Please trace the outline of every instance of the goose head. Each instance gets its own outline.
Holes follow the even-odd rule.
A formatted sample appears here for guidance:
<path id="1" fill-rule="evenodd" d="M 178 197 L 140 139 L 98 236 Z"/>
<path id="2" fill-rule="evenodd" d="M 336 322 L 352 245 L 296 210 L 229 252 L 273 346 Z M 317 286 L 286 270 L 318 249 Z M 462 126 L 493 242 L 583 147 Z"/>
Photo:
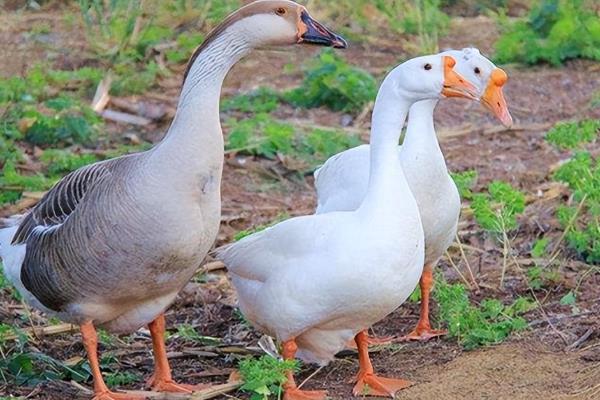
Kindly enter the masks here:
<path id="1" fill-rule="evenodd" d="M 453 57 L 457 60 L 456 70 L 478 88 L 478 94 L 482 105 L 498 118 L 506 127 L 510 127 L 513 122 L 503 92 L 503 87 L 508 79 L 507 75 L 502 69 L 498 68 L 488 59 L 480 54 L 479 50 L 475 48 L 466 48 L 461 50 L 451 50 L 439 53 L 443 55 L 449 55 Z"/>
<path id="2" fill-rule="evenodd" d="M 399 95 L 415 102 L 428 99 L 436 99 L 442 97 L 462 97 L 474 100 L 477 99 L 477 88 L 453 69 L 456 64 L 455 60 L 452 56 L 446 55 L 429 55 L 414 58 L 405 62 L 394 69 L 389 77 L 395 82 L 396 89 Z"/>
<path id="3" fill-rule="evenodd" d="M 343 38 L 330 30 L 314 19 L 310 15 L 305 7 L 290 0 L 260 0 L 251 3 L 239 9 L 228 17 L 206 38 L 205 43 L 226 29 L 231 28 L 237 29 L 243 33 L 251 44 L 257 47 L 302 44 L 308 44 L 326 46 L 337 48 L 347 48 L 347 43 Z"/>

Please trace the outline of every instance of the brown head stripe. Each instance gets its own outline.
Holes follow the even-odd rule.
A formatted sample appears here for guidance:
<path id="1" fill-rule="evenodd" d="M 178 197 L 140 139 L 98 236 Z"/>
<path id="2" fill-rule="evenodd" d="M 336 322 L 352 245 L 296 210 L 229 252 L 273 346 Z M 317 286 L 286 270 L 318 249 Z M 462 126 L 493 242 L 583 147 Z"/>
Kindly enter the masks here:
<path id="1" fill-rule="evenodd" d="M 242 19 L 250 16 L 269 12 L 281 6 L 291 6 L 289 5 L 300 6 L 293 2 L 284 0 L 260 0 L 249 4 L 239 9 L 230 15 L 207 35 L 203 42 L 193 53 L 187 65 L 183 80 L 184 84 L 192 66 L 202 51 L 230 26 Z"/>

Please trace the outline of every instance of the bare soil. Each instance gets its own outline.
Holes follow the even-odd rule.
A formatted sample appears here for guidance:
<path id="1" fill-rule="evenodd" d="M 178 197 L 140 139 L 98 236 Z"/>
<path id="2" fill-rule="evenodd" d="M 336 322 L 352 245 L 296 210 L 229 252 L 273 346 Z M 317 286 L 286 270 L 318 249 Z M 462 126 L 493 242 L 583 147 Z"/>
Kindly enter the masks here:
<path id="1" fill-rule="evenodd" d="M 452 339 L 444 338 L 426 343 L 410 343 L 375 349 L 372 355 L 375 370 L 384 375 L 410 379 L 414 385 L 398 394 L 397 399 L 449 400 L 468 399 L 600 399 L 600 274 L 590 274 L 579 287 L 578 315 L 558 300 L 574 286 L 587 266 L 573 257 L 564 257 L 561 282 L 536 293 L 544 308 L 529 312 L 530 329 L 499 346 L 466 352 Z M 544 134 L 556 121 L 586 117 L 600 118 L 600 109 L 588 107 L 592 94 L 600 88 L 599 64 L 577 60 L 562 68 L 506 66 L 510 79 L 505 91 L 517 127 L 506 132 L 480 106 L 464 101 L 443 101 L 436 113 L 436 124 L 450 171 L 478 170 L 480 187 L 495 179 L 507 180 L 527 193 L 529 204 L 513 243 L 523 269 L 532 264 L 528 256 L 532 242 L 542 234 L 555 238 L 561 235 L 552 210 L 567 191 L 548 182 L 552 167 L 566 157 L 545 143 Z M 258 336 L 234 314 L 235 297 L 224 271 L 211 271 L 198 282 L 190 283 L 167 314 L 169 327 L 181 322 L 191 324 L 203 335 L 222 338 L 223 346 L 205 346 L 182 340 L 168 340 L 175 377 L 191 382 L 224 382 L 240 356 L 254 353 Z M 218 244 L 228 242 L 237 231 L 272 221 L 280 214 L 299 215 L 311 213 L 315 203 L 311 177 L 299 178 L 278 162 L 231 154 L 226 160 L 223 188 L 223 222 Z M 0 76 L 19 75 L 36 63 L 62 68 L 76 68 L 90 63 L 83 35 L 77 28 L 65 26 L 61 9 L 40 12 L 10 12 L 0 15 Z M 502 256 L 499 248 L 479 231 L 469 215 L 463 215 L 460 227 L 460 240 L 467 245 L 467 258 L 482 289 L 471 294 L 474 300 L 491 297 L 509 300 L 529 293 L 520 270 L 509 269 L 505 289 L 498 289 Z M 300 83 L 302 62 L 316 52 L 311 48 L 292 52 L 275 51 L 257 52 L 236 66 L 224 86 L 225 96 L 263 86 L 286 88 Z M 344 57 L 380 77 L 391 66 L 406 58 L 405 39 L 383 36 L 364 43 L 353 44 Z M 350 351 L 320 371 L 305 365 L 299 380 L 309 377 L 307 388 L 327 388 L 333 399 L 351 398 L 351 379 L 357 371 L 356 355 Z M 441 48 L 473 45 L 489 53 L 498 34 L 490 18 L 455 18 L 449 33 L 442 39 Z M 119 358 L 120 370 L 149 377 L 152 367 L 149 334 L 143 330 L 102 349 Z M 90 398 L 71 382 L 50 382 L 31 387 L 18 387 L 0 379 L 0 395 L 20 395 L 35 399 Z M 74 361 L 85 355 L 77 334 L 63 334 L 33 339 L 28 350 L 42 352 L 57 359 Z M 339 126 L 346 116 L 323 109 L 301 110 L 284 106 L 276 112 L 278 118 L 317 125 Z M 409 302 L 373 328 L 379 334 L 404 334 L 410 330 L 418 318 L 418 306 Z M 128 100 L 155 99 L 173 110 L 177 101 L 181 68 L 162 80 L 156 90 Z M 145 130 L 110 123 L 106 124 L 111 140 L 119 142 L 126 133 L 134 133 L 144 140 L 159 141 L 168 126 L 168 121 Z M 8 298 L 0 300 L 1 321 L 26 327 L 23 306 Z M 368 138 L 369 113 L 366 118 L 353 120 L 349 128 Z M 460 279 L 445 259 L 438 267 L 449 281 Z M 39 23 L 47 24 L 51 33 L 33 37 L 28 32 Z M 42 315 L 34 311 L 31 317 L 35 326 L 49 325 Z M 465 263 L 454 249 L 451 256 L 464 273 Z M 295 73 L 282 73 L 284 65 L 295 65 Z M 244 394 L 234 393 L 224 398 L 248 398 Z M 575 347 L 571 346 L 591 330 L 587 338 Z M 2 216 L 16 211 L 11 208 L 0 211 Z M 124 387 L 139 390 L 141 382 Z"/>

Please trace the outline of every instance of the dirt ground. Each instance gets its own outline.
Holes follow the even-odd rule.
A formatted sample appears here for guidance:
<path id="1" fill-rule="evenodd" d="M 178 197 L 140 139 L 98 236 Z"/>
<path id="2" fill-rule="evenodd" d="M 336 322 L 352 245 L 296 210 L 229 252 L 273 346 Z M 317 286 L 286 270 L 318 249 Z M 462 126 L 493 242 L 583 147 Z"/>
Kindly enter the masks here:
<path id="1" fill-rule="evenodd" d="M 544 305 L 526 315 L 531 329 L 498 346 L 466 352 L 452 339 L 445 338 L 424 343 L 398 344 L 375 350 L 372 355 L 375 368 L 381 375 L 403 377 L 415 384 L 397 395 L 398 399 L 426 400 L 493 399 L 600 399 L 600 275 L 593 274 L 583 281 L 578 299 L 578 315 L 558 302 L 574 285 L 585 265 L 573 258 L 564 259 L 564 281 L 537 294 Z M 446 101 L 439 105 L 434 118 L 450 171 L 478 170 L 480 187 L 494 179 L 505 179 L 527 193 L 529 204 L 513 243 L 525 268 L 532 240 L 542 234 L 551 237 L 561 236 L 552 211 L 563 191 L 549 184 L 550 169 L 567 156 L 552 149 L 543 139 L 545 133 L 556 121 L 585 117 L 600 118 L 600 109 L 588 107 L 593 92 L 600 89 L 599 64 L 576 60 L 562 68 L 505 66 L 510 78 L 505 90 L 516 128 L 507 132 L 478 105 L 463 101 Z M 216 270 L 189 284 L 167 315 L 169 325 L 188 322 L 204 335 L 222 338 L 222 346 L 202 346 L 189 342 L 172 340 L 168 342 L 175 376 L 190 382 L 224 382 L 239 356 L 255 352 L 258 336 L 234 314 L 235 296 L 224 272 Z M 231 240 L 234 232 L 274 220 L 282 211 L 294 216 L 313 212 L 315 201 L 311 177 L 295 179 L 277 162 L 230 154 L 226 160 L 223 184 L 223 220 L 218 245 Z M 38 61 L 64 69 L 87 65 L 82 35 L 64 28 L 59 15 L 22 12 L 0 15 L 0 77 L 20 74 Z M 481 289 L 473 298 L 495 297 L 509 300 L 529 293 L 521 272 L 509 269 L 505 290 L 499 290 L 501 251 L 481 234 L 467 214 L 460 222 L 460 239 L 468 245 L 467 255 Z M 301 79 L 300 69 L 290 74 L 281 72 L 286 64 L 301 65 L 315 50 L 302 48 L 293 53 L 281 51 L 257 52 L 241 62 L 229 76 L 224 87 L 224 96 L 263 86 L 282 88 L 295 86 Z M 347 59 L 380 77 L 389 67 L 406 58 L 403 38 L 385 37 L 351 45 L 345 54 Z M 350 399 L 352 386 L 346 382 L 357 372 L 356 355 L 349 351 L 324 369 L 305 366 L 298 381 L 309 378 L 306 388 L 327 388 L 333 399 Z M 474 46 L 489 54 L 497 34 L 493 21 L 483 17 L 454 19 L 449 34 L 442 38 L 440 48 Z M 144 330 L 106 347 L 119 361 L 121 371 L 134 371 L 147 378 L 152 367 L 149 336 Z M 90 398 L 78 386 L 68 382 L 48 382 L 29 389 L 0 381 L 0 395 L 19 395 L 34 399 Z M 46 353 L 57 359 L 74 361 L 85 355 L 77 334 L 61 334 L 34 339 L 30 350 Z M 337 127 L 346 116 L 322 109 L 298 110 L 285 105 L 275 112 L 278 119 Z M 408 303 L 373 328 L 377 334 L 402 334 L 408 332 L 418 319 L 418 304 Z M 181 77 L 176 73 L 161 80 L 159 88 L 136 99 L 159 99 L 166 107 L 175 108 Z M 145 130 L 108 123 L 107 132 L 115 140 L 130 132 L 152 142 L 159 140 L 169 123 L 159 124 Z M 9 324 L 24 314 L 22 306 L 7 299 L 0 303 L 0 317 Z M 50 26 L 50 33 L 32 41 L 27 29 L 42 21 Z M 351 128 L 368 139 L 369 117 L 352 121 Z M 458 276 L 445 259 L 438 266 L 448 280 L 457 281 Z M 36 312 L 31 315 L 36 326 L 48 324 L 44 317 Z M 247 398 L 245 394 L 233 393 L 219 398 Z M 464 270 L 460 256 L 452 252 L 455 262 Z M 16 210 L 0 210 L 0 217 Z M 140 389 L 139 383 L 124 388 Z"/>

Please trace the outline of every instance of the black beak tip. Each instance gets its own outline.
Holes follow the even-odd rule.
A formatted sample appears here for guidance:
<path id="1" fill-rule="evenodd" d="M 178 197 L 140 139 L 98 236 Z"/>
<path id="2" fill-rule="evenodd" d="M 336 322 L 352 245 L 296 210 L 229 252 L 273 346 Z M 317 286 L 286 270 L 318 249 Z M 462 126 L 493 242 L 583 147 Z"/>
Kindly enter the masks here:
<path id="1" fill-rule="evenodd" d="M 332 43 L 333 48 L 340 49 L 346 49 L 348 46 L 348 44 L 346 40 L 340 36 L 336 35 L 335 39 Z"/>
<path id="2" fill-rule="evenodd" d="M 339 49 L 345 49 L 348 45 L 345 39 L 331 31 L 310 17 L 310 15 L 304 10 L 301 15 L 301 19 L 305 23 L 307 30 L 302 37 L 302 39 L 305 43 L 331 47 Z"/>

